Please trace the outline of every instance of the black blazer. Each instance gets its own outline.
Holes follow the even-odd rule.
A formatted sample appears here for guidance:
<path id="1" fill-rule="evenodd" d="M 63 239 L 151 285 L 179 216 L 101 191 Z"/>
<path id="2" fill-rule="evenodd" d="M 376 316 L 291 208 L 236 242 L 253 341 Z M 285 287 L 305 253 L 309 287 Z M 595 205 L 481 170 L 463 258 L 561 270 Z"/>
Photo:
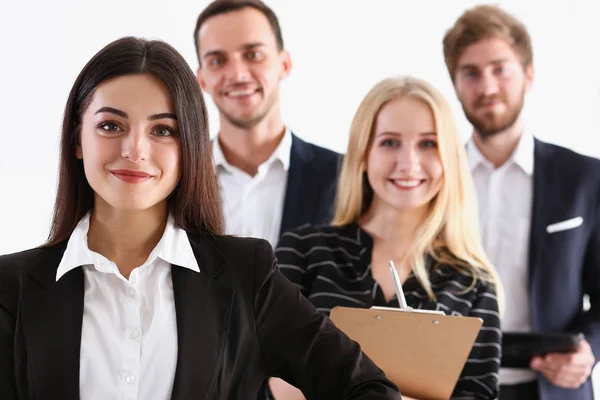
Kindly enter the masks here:
<path id="1" fill-rule="evenodd" d="M 283 213 L 280 231 L 280 235 L 296 227 L 306 224 L 320 225 L 330 223 L 333 217 L 335 196 L 339 169 L 343 158 L 340 154 L 324 148 L 306 142 L 292 134 L 292 143 L 288 176 Z"/>
<path id="2" fill-rule="evenodd" d="M 309 399 L 400 399 L 397 389 L 360 350 L 359 346 L 334 327 L 330 321 L 319 314 L 291 283 L 278 271 L 270 245 L 264 240 L 189 235 L 201 272 L 197 273 L 181 267 L 172 266 L 173 289 L 177 317 L 178 355 L 172 398 L 180 400 L 199 399 L 254 399 L 266 376 L 280 376 L 301 388 Z M 79 365 L 84 293 L 84 282 L 82 268 L 73 269 L 56 282 L 56 271 L 65 249 L 64 245 L 55 247 L 36 249 L 0 257 L 0 397 L 5 400 L 24 399 L 51 399 L 74 400 L 79 398 Z"/>
<path id="3" fill-rule="evenodd" d="M 600 160 L 581 155 L 561 147 L 545 143 L 536 139 L 534 147 L 533 206 L 529 251 L 529 279 L 531 324 L 534 331 L 551 332 L 583 332 L 593 350 L 596 360 L 600 359 Z M 593 400 L 591 379 L 577 390 L 563 389 L 554 386 L 540 375 L 539 381 L 540 400 Z M 583 218 L 583 223 L 578 227 L 553 233 L 547 233 L 547 226 L 577 217 Z M 582 309 L 584 293 L 590 296 L 591 307 L 588 312 Z"/>

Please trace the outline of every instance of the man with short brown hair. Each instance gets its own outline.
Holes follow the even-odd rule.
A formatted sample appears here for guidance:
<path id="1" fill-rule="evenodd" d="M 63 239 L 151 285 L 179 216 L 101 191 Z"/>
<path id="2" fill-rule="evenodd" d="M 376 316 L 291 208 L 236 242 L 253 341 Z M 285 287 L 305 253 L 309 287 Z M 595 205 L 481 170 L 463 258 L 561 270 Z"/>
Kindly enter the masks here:
<path id="1" fill-rule="evenodd" d="M 279 83 L 288 76 L 292 67 L 290 54 L 285 50 L 279 22 L 273 11 L 260 0 L 216 0 L 209 4 L 199 15 L 194 32 L 194 36 L 199 64 L 197 79 L 203 90 L 210 95 L 219 112 L 220 130 L 213 142 L 213 152 L 223 200 L 227 233 L 267 239 L 275 248 L 281 233 L 304 224 L 323 224 L 331 222 L 338 168 L 342 156 L 332 151 L 304 141 L 294 134 L 281 119 Z"/>
<path id="2" fill-rule="evenodd" d="M 487 252 L 498 272 L 506 292 L 506 310 L 502 320 L 503 331 L 542 332 L 582 332 L 585 336 L 577 351 L 569 354 L 552 354 L 531 359 L 529 369 L 500 368 L 500 399 L 585 400 L 593 398 L 590 375 L 600 348 L 600 161 L 536 139 L 531 132 L 525 130 L 522 112 L 525 95 L 531 88 L 534 75 L 531 39 L 524 25 L 514 17 L 497 7 L 485 5 L 467 10 L 446 34 L 443 41 L 445 61 L 457 95 L 467 118 L 473 126 L 472 138 L 467 145 L 468 158 L 478 196 L 482 239 Z M 583 310 L 583 298 L 586 293 L 590 297 L 591 309 Z"/>

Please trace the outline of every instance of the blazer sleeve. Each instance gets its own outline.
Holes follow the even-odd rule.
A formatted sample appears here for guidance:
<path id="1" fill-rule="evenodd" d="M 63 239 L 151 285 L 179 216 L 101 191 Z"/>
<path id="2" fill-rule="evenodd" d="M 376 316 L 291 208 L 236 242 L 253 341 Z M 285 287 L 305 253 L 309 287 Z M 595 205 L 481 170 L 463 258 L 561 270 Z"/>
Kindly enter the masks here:
<path id="1" fill-rule="evenodd" d="M 264 362 L 268 376 L 279 377 L 299 388 L 308 399 L 400 399 L 399 390 L 371 360 L 361 351 L 360 346 L 335 327 L 329 318 L 319 313 L 291 282 L 279 272 L 270 245 L 265 240 L 259 240 L 255 251 L 254 296 L 254 316 Z"/>
<path id="2" fill-rule="evenodd" d="M 584 333 L 586 339 L 590 344 L 596 360 L 600 359 L 600 204 L 596 211 L 596 218 L 592 232 L 586 247 L 585 252 L 582 281 L 584 292 L 589 296 L 590 306 L 589 310 L 583 312 L 574 324 L 572 331 Z M 600 201 L 600 193 L 597 201 Z"/>
<path id="3" fill-rule="evenodd" d="M 18 400 L 16 384 L 14 350 L 16 322 L 16 301 L 17 297 L 16 288 L 19 286 L 17 282 L 4 274 L 6 267 L 5 258 L 0 257 L 0 372 L 0 397 L 4 400 Z"/>
<path id="4" fill-rule="evenodd" d="M 482 318 L 483 322 L 482 326 L 471 351 L 452 395 L 452 400 L 465 399 L 496 399 L 498 395 L 499 375 L 502 333 L 500 327 L 500 318 L 497 298 L 493 290 L 486 284 L 480 283 L 476 298 L 469 316 Z"/>

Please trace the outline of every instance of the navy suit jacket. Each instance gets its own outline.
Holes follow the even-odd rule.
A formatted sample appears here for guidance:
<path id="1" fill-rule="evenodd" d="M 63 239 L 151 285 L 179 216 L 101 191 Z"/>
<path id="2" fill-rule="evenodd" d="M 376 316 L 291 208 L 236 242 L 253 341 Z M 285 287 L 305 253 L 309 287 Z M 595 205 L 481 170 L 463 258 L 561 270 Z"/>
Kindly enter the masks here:
<path id="1" fill-rule="evenodd" d="M 318 225 L 327 224 L 331 222 L 333 215 L 338 173 L 342 160 L 342 155 L 327 149 L 305 142 L 292 133 L 292 142 L 288 175 L 280 233 L 281 234 L 294 228 L 308 223 Z"/>
<path id="2" fill-rule="evenodd" d="M 530 306 L 532 331 L 544 332 L 583 332 L 597 360 L 600 356 L 600 160 L 578 154 L 567 149 L 540 141 L 536 139 L 534 146 L 533 205 L 529 250 Z M 541 400 L 593 400 L 591 379 L 577 390 L 556 388 L 540 374 L 538 381 Z M 581 216 L 583 223 L 575 228 L 552 233 L 546 232 L 549 225 Z M 591 306 L 588 311 L 583 311 L 583 297 L 588 294 Z"/>

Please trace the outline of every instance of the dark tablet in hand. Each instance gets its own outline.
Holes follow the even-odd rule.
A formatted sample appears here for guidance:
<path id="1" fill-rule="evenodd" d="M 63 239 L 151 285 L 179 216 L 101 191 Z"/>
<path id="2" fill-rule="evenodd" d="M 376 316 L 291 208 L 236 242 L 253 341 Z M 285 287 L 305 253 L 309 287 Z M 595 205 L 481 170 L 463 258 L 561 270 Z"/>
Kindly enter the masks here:
<path id="1" fill-rule="evenodd" d="M 535 356 L 543 356 L 550 353 L 568 353 L 576 351 L 581 341 L 584 337 L 582 333 L 535 333 L 513 332 L 503 332 L 502 349 L 502 357 L 501 366 L 511 368 L 529 368 L 531 359 Z"/>

